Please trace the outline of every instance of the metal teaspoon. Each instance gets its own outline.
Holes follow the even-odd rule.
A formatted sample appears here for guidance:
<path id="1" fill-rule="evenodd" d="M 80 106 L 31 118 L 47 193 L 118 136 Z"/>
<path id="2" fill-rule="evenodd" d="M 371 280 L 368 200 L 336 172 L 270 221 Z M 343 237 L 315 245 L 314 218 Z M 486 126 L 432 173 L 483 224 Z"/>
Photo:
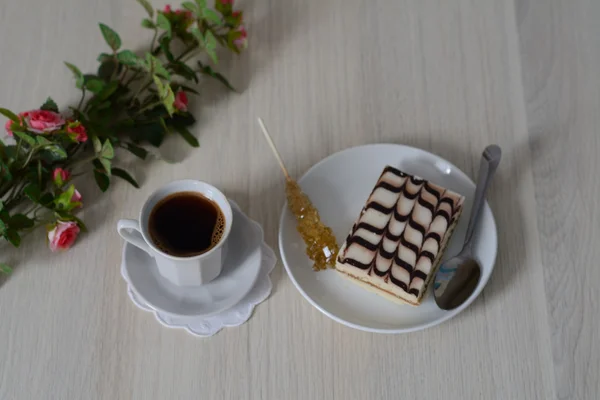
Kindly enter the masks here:
<path id="1" fill-rule="evenodd" d="M 501 148 L 496 145 L 488 145 L 482 155 L 472 210 L 463 247 L 458 255 L 443 263 L 437 273 L 434 280 L 434 298 L 437 304 L 441 309 L 448 310 L 454 309 L 466 301 L 477 287 L 481 274 L 481 267 L 473 255 L 473 234 L 481 213 L 482 206 L 485 202 L 485 194 L 501 159 Z"/>

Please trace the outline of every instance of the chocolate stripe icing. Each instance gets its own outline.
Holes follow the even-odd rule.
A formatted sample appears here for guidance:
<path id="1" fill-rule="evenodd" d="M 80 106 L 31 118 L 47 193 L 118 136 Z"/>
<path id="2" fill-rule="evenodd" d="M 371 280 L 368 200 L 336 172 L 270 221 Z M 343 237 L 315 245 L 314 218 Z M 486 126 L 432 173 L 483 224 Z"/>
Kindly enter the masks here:
<path id="1" fill-rule="evenodd" d="M 410 294 L 418 298 L 422 295 L 421 290 L 426 282 L 441 249 L 442 243 L 461 209 L 462 197 L 420 178 L 408 175 L 392 167 L 386 167 L 379 179 L 350 234 L 346 240 L 345 251 L 338 258 L 338 262 L 364 270 L 367 276 L 374 275 Z M 370 262 L 363 262 L 347 256 L 350 246 L 358 246 L 373 255 L 369 256 Z M 375 226 L 369 221 L 369 210 L 377 211 L 389 219 L 383 228 Z M 378 236 L 378 243 L 372 243 L 361 236 L 360 229 Z M 392 271 L 394 265 L 407 272 L 394 275 Z M 382 215 L 370 217 L 382 222 Z M 385 190 L 392 199 L 377 189 Z M 386 206 L 395 198 L 394 206 Z M 401 184 L 394 184 L 399 182 L 399 178 L 403 179 Z M 385 205 L 380 202 L 385 199 Z M 392 251 L 386 250 L 394 247 Z"/>

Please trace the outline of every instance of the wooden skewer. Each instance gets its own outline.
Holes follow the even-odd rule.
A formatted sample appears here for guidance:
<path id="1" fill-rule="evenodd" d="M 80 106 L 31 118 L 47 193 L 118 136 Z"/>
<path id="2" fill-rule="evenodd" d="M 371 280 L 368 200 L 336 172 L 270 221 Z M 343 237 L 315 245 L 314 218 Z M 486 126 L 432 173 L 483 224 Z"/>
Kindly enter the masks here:
<path id="1" fill-rule="evenodd" d="M 273 141 L 262 119 L 259 116 L 258 119 L 259 126 L 260 126 L 266 140 L 274 154 L 285 176 L 286 180 L 291 180 L 290 176 Z"/>

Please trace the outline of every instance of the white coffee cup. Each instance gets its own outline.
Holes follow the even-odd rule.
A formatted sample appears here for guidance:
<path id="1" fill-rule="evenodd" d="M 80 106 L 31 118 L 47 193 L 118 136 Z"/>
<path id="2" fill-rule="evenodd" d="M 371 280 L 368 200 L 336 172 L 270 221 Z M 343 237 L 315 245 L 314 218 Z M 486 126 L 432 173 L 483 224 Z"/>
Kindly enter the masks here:
<path id="1" fill-rule="evenodd" d="M 205 284 L 216 278 L 222 270 L 224 245 L 230 232 L 232 224 L 232 209 L 225 195 L 213 186 L 204 182 L 192 180 L 178 180 L 170 183 L 155 191 L 146 201 L 141 209 L 138 220 L 126 219 L 119 220 L 117 228 L 119 234 L 128 242 L 144 251 L 154 258 L 161 276 L 173 283 L 180 286 L 195 286 Z M 215 202 L 222 212 L 225 218 L 225 228 L 219 243 L 206 252 L 201 254 L 189 257 L 181 257 L 170 255 L 162 251 L 153 243 L 148 230 L 148 223 L 151 212 L 157 203 L 166 197 L 177 192 L 196 192 Z"/>

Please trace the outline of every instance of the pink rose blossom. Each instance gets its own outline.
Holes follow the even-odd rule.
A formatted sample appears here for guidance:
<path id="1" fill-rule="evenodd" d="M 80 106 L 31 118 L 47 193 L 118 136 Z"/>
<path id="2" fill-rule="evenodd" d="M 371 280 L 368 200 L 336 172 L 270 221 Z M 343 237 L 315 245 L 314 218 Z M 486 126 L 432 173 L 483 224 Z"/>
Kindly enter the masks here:
<path id="1" fill-rule="evenodd" d="M 175 12 L 176 15 L 181 15 L 183 14 L 185 19 L 192 19 L 193 17 L 192 11 L 186 10 L 177 9 Z"/>
<path id="2" fill-rule="evenodd" d="M 246 49 L 248 45 L 247 37 L 247 33 L 244 27 L 240 26 L 237 30 L 241 34 L 238 38 L 234 40 L 234 45 L 240 50 Z"/>
<path id="3" fill-rule="evenodd" d="M 8 136 L 12 137 L 13 135 L 13 133 L 11 129 L 11 126 L 13 122 L 12 120 L 7 120 L 5 124 L 5 129 Z"/>
<path id="4" fill-rule="evenodd" d="M 70 179 L 70 172 L 61 168 L 55 168 L 52 175 L 53 181 L 59 186 L 61 186 Z"/>
<path id="5" fill-rule="evenodd" d="M 51 251 L 55 252 L 61 250 L 68 250 L 72 246 L 75 241 L 80 230 L 76 222 L 70 221 L 66 222 L 58 221 L 54 228 L 48 232 L 49 247 Z"/>
<path id="6" fill-rule="evenodd" d="M 71 199 L 71 202 L 81 202 L 82 198 L 82 197 L 80 193 L 76 188 Z"/>
<path id="7" fill-rule="evenodd" d="M 88 139 L 87 132 L 84 126 L 80 122 L 76 121 L 74 122 L 69 122 L 67 129 L 67 132 L 71 134 L 75 135 L 75 139 L 79 142 L 86 142 Z"/>
<path id="8" fill-rule="evenodd" d="M 5 123 L 5 129 L 7 133 L 8 136 L 12 137 L 13 135 L 13 133 L 11 129 L 11 125 L 16 122 L 9 120 Z M 28 113 L 21 113 L 18 115 L 19 119 L 19 125 L 22 125 L 23 121 L 23 115 Z"/>
<path id="9" fill-rule="evenodd" d="M 163 12 L 164 13 L 171 13 L 172 11 L 172 9 L 170 5 L 168 4 L 164 7 Z"/>
<path id="10" fill-rule="evenodd" d="M 179 110 L 182 111 L 187 111 L 188 100 L 187 96 L 185 92 L 181 90 L 179 90 L 176 94 L 174 103 L 174 107 Z"/>
<path id="11" fill-rule="evenodd" d="M 37 133 L 44 133 L 53 131 L 58 129 L 65 124 L 64 118 L 59 114 L 51 111 L 43 110 L 31 110 L 33 111 L 26 112 L 22 114 L 30 131 Z"/>

